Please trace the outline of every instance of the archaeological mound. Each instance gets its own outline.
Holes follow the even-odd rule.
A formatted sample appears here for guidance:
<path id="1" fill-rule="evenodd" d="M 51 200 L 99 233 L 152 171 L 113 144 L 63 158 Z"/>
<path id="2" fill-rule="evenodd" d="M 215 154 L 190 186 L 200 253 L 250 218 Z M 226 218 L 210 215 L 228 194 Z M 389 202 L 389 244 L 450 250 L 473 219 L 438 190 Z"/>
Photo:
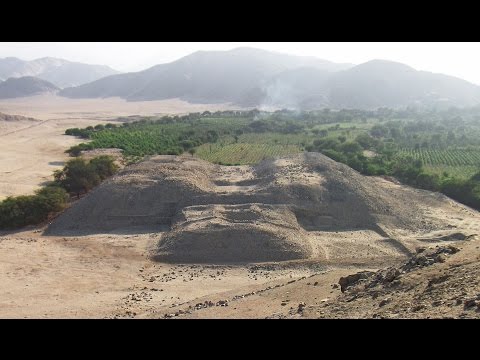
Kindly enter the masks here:
<path id="1" fill-rule="evenodd" d="M 428 209 L 456 205 L 442 195 L 396 185 L 382 179 L 362 176 L 357 172 L 318 153 L 303 153 L 280 159 L 266 160 L 255 166 L 220 166 L 188 156 L 154 156 L 140 163 L 129 166 L 82 198 L 55 220 L 46 231 L 46 235 L 73 236 L 107 233 L 121 234 L 129 232 L 157 233 L 159 238 L 154 257 L 161 261 L 197 263 L 222 263 L 278 261 L 315 258 L 328 259 L 347 241 L 351 249 L 369 246 L 371 251 L 386 255 L 407 254 L 410 247 L 394 234 L 413 232 L 426 233 L 444 228 L 444 221 L 434 216 Z M 355 235 L 367 233 L 365 243 L 355 241 Z"/>

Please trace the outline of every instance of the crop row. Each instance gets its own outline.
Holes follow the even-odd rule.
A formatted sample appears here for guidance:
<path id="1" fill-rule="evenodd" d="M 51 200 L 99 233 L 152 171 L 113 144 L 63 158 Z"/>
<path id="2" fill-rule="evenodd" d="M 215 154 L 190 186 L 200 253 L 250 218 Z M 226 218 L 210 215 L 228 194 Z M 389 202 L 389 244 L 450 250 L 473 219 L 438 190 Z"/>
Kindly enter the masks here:
<path id="1" fill-rule="evenodd" d="M 437 166 L 441 165 L 448 166 L 480 166 L 480 150 L 464 150 L 460 149 L 456 150 L 426 149 L 403 149 L 396 155 L 403 157 L 409 156 L 414 158 L 416 160 L 421 160 L 424 166 Z"/>

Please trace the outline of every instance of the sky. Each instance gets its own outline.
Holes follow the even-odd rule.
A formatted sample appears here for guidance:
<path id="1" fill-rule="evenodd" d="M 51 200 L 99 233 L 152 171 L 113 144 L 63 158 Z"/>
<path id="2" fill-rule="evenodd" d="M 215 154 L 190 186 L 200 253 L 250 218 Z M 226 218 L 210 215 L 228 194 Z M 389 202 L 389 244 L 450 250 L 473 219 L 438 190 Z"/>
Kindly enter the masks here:
<path id="1" fill-rule="evenodd" d="M 0 42 L 0 58 L 11 56 L 26 60 L 30 60 L 42 57 L 56 57 L 86 63 L 107 65 L 122 72 L 139 71 L 158 64 L 170 62 L 199 50 L 228 50 L 238 47 L 254 47 L 293 55 L 312 56 L 335 62 L 344 62 L 358 64 L 374 59 L 380 59 L 396 61 L 409 65 L 415 69 L 447 74 L 462 78 L 473 83 L 480 85 L 480 42 L 436 42 L 432 43 L 420 42 L 166 42 L 42 42 L 4 43 Z"/>

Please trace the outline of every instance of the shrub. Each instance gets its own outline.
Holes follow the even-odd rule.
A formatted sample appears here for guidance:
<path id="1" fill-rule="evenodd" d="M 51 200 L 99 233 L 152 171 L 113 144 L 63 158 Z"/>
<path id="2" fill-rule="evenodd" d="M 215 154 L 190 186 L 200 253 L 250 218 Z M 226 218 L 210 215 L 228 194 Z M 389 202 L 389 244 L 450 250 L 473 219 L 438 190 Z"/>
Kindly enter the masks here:
<path id="1" fill-rule="evenodd" d="M 82 192 L 87 192 L 104 180 L 108 177 L 112 175 L 118 170 L 118 166 L 114 164 L 113 158 L 109 156 L 99 156 L 88 162 L 80 158 L 76 158 L 68 161 L 63 170 L 54 172 L 55 182 L 69 192 L 76 194 L 78 198 Z"/>
<path id="2" fill-rule="evenodd" d="M 66 205 L 68 199 L 68 195 L 64 189 L 54 186 L 48 186 L 37 191 L 35 195 L 25 196 L 9 197 L 0 203 L 0 229 L 12 229 L 22 227 L 28 225 L 34 225 L 47 220 L 50 214 L 63 210 Z"/>

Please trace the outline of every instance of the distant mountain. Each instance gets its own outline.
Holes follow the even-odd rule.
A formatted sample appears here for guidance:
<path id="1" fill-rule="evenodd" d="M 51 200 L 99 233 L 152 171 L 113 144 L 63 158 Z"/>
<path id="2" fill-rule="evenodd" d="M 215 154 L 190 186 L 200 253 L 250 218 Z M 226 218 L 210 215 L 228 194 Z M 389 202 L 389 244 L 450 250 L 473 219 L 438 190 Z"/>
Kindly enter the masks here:
<path id="1" fill-rule="evenodd" d="M 66 87 L 76 86 L 97 80 L 103 77 L 120 73 L 114 70 L 107 66 L 101 65 L 92 65 L 75 62 L 71 62 L 66 60 L 48 57 L 38 59 L 30 61 L 25 61 L 14 57 L 0 58 L 0 80 L 15 77 L 34 76 L 48 81 L 61 88 Z"/>
<path id="2" fill-rule="evenodd" d="M 461 79 L 450 76 L 422 71 L 418 71 L 404 64 L 381 60 L 373 60 L 346 70 L 330 73 L 312 68 L 303 68 L 287 71 L 272 77 L 266 85 L 251 92 L 256 95 L 239 100 L 241 104 L 247 106 L 270 106 L 309 109 L 328 107 L 337 109 L 344 108 L 350 108 L 371 109 L 381 107 L 391 107 L 396 108 L 416 105 L 432 107 L 463 106 L 471 106 L 480 104 L 480 87 Z"/>
<path id="3" fill-rule="evenodd" d="M 295 108 L 308 108 L 310 103 L 317 107 L 329 106 L 328 85 L 328 81 L 332 75 L 331 72 L 311 67 L 301 67 L 284 71 L 271 77 L 265 82 L 246 92 L 243 97 L 238 100 L 239 104 L 245 106 L 256 106 L 261 105 L 265 106 Z"/>
<path id="4" fill-rule="evenodd" d="M 301 57 L 270 52 L 263 50 L 248 48 L 238 48 L 230 51 L 199 51 L 171 63 L 158 65 L 140 72 L 110 76 L 78 87 L 65 89 L 59 93 L 63 96 L 78 98 L 105 97 L 117 96 L 131 100 L 151 100 L 173 98 L 178 97 L 188 101 L 202 103 L 237 102 L 247 95 L 248 91 L 267 83 L 271 77 L 287 70 L 306 66 L 328 72 L 349 68 L 352 64 L 338 64 L 310 57 Z"/>
<path id="5" fill-rule="evenodd" d="M 229 51 L 200 51 L 168 64 L 158 65 L 140 72 L 109 76 L 81 86 L 64 89 L 59 94 L 63 96 L 75 98 L 121 97 L 130 101 L 178 98 L 191 102 L 202 103 L 220 103 L 227 102 L 249 107 L 267 107 L 309 109 L 328 107 L 333 108 L 357 108 L 368 109 L 380 107 L 403 107 L 412 105 L 431 106 L 466 106 L 480 104 L 480 87 L 455 77 L 416 70 L 406 65 L 390 61 L 375 60 L 355 66 L 350 64 L 338 64 L 310 57 L 301 57 L 248 48 L 239 48 Z"/>
<path id="6" fill-rule="evenodd" d="M 0 82 L 0 99 L 23 97 L 28 96 L 49 92 L 54 92 L 59 90 L 59 88 L 47 81 L 33 77 L 27 76 L 26 77 L 16 78 L 10 78 L 5 81 Z"/>
<path id="7" fill-rule="evenodd" d="M 338 73 L 331 77 L 329 84 L 331 105 L 338 108 L 345 107 L 372 108 L 379 107 L 398 107 L 412 105 L 444 105 L 467 106 L 480 104 L 480 87 L 461 79 L 450 76 L 422 71 L 418 71 L 406 65 L 396 62 L 381 60 L 373 60 Z"/>

